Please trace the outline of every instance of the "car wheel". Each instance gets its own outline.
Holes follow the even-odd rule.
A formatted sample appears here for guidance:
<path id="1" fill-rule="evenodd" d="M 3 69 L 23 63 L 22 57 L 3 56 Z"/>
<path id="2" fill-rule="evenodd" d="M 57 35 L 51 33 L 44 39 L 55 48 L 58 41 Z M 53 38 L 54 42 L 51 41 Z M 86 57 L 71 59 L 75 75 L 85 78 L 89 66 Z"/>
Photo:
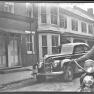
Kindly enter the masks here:
<path id="1" fill-rule="evenodd" d="M 64 72 L 63 78 L 64 76 L 64 81 L 72 81 L 73 79 L 73 70 L 71 66 L 67 66 Z"/>
<path id="2" fill-rule="evenodd" d="M 42 82 L 46 80 L 46 76 L 42 75 L 38 75 L 36 76 L 37 82 Z"/>

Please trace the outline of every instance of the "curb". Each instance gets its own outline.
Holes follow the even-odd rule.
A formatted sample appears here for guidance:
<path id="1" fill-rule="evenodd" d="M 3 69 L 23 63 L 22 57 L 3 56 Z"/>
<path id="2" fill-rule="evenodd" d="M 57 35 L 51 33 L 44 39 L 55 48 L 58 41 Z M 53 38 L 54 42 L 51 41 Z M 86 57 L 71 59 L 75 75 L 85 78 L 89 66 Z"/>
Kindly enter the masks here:
<path id="1" fill-rule="evenodd" d="M 30 78 L 29 78 L 17 81 L 7 83 L 3 84 L 0 85 L 0 89 L 2 89 L 8 86 L 9 85 L 17 84 L 22 82 L 26 80 L 33 79 L 35 78 L 32 77 Z"/>

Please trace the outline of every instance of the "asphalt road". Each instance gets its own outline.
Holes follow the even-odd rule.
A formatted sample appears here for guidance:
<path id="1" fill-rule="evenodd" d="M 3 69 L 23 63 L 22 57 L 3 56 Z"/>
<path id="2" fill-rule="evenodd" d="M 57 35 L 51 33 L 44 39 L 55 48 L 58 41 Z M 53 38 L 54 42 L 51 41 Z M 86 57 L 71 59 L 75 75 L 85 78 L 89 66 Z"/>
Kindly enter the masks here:
<path id="1" fill-rule="evenodd" d="M 12 85 L 10 85 L 0 90 L 0 92 L 28 92 L 29 91 L 30 92 L 35 91 L 39 92 L 37 91 L 41 92 L 42 91 L 46 91 L 50 92 L 48 91 L 59 92 L 79 92 L 79 86 L 80 86 L 79 82 L 79 78 L 74 79 L 72 82 L 63 82 L 59 80 L 55 79 L 49 79 L 45 82 L 39 83 L 37 83 L 35 79 L 30 79 L 26 81 L 24 81 L 20 83 Z"/>

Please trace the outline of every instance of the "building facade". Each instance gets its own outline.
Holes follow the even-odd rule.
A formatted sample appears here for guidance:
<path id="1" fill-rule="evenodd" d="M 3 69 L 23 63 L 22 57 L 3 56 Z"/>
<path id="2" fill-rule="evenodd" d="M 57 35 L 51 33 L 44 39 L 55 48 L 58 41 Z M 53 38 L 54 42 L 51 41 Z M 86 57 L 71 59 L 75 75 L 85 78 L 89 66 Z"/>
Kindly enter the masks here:
<path id="1" fill-rule="evenodd" d="M 5 2 L 1 1 L 0 4 L 0 69 L 13 68 L 21 67 L 32 66 L 36 61 L 37 63 L 37 49 L 36 51 L 37 46 L 36 41 L 37 41 L 36 34 L 36 16 L 33 16 L 37 13 L 37 9 L 36 5 L 33 11 L 33 5 L 32 4 L 24 3 L 7 2 Z M 35 13 L 34 10 L 35 10 L 36 10 Z"/>
<path id="2" fill-rule="evenodd" d="M 89 14 L 92 12 L 91 10 L 88 12 L 76 7 L 74 8 L 63 8 L 59 6 L 57 6 L 57 4 L 50 4 L 44 3 L 46 4 L 40 3 L 29 3 L 9 2 L 5 2 L 1 1 L 0 4 L 0 67 L 1 69 L 8 68 L 22 67 L 31 66 L 36 63 L 43 60 L 43 57 L 47 54 L 55 54 L 59 52 L 58 48 L 61 44 L 75 42 L 84 42 L 89 44 L 91 48 L 94 43 L 94 19 L 93 14 Z"/>
<path id="3" fill-rule="evenodd" d="M 92 15 L 88 13 L 88 12 L 76 7 L 72 8 L 63 8 L 59 6 L 56 5 L 58 4 L 49 4 L 45 3 L 47 4 L 39 4 L 38 7 L 38 28 L 37 32 L 38 30 L 39 42 L 39 59 L 40 61 L 43 60 L 44 55 L 47 54 L 53 54 L 58 53 L 58 51 L 57 49 L 60 44 L 68 43 L 73 42 L 84 42 L 89 44 L 91 48 L 94 43 L 94 17 L 92 13 Z"/>

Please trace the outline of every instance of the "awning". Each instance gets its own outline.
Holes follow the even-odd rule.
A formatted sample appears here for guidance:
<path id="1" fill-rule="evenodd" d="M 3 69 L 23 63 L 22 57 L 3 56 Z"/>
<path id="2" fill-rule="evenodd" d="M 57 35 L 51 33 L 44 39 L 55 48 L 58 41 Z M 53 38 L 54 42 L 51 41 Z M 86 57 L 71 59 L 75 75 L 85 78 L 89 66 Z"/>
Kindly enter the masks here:
<path id="1" fill-rule="evenodd" d="M 2 28 L 0 26 L 0 31 L 6 32 L 9 33 L 7 32 L 12 33 L 24 34 L 28 34 L 23 30 L 15 30 Z"/>

